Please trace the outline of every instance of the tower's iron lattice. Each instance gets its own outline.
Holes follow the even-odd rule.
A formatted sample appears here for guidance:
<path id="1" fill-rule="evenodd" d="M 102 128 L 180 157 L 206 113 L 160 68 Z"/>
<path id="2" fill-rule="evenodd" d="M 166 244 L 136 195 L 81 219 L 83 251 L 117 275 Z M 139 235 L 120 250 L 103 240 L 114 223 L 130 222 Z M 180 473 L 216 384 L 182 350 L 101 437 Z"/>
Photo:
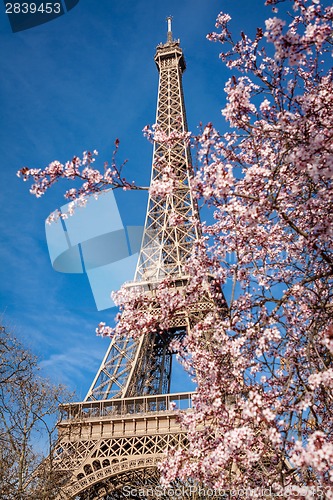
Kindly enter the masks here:
<path id="1" fill-rule="evenodd" d="M 186 446 L 186 436 L 177 421 L 174 411 L 169 410 L 171 401 L 175 401 L 178 408 L 191 408 L 191 393 L 170 394 L 170 383 L 172 363 L 172 353 L 169 348 L 170 341 L 175 338 L 183 338 L 192 321 L 215 306 L 209 294 L 190 310 L 175 316 L 168 330 L 158 334 L 144 335 L 138 340 L 122 337 L 114 337 L 84 402 L 63 406 L 64 417 L 58 425 L 59 434 L 58 447 L 54 460 L 57 470 L 63 474 L 64 484 L 58 498 L 86 500 L 132 498 L 142 498 L 143 488 L 147 499 L 157 498 L 154 492 L 158 481 L 157 465 L 166 449 L 173 447 Z M 168 18 L 167 42 L 157 47 L 155 60 L 159 73 L 159 84 L 156 123 L 160 133 L 175 137 L 171 147 L 163 142 L 154 144 L 151 182 L 163 179 L 166 170 L 170 172 L 174 182 L 172 193 L 165 196 L 149 195 L 145 225 L 140 253 L 133 283 L 127 286 L 140 286 L 149 294 L 153 294 L 159 283 L 167 277 L 175 287 L 184 287 L 188 279 L 184 267 L 195 242 L 200 236 L 197 222 L 199 218 L 197 204 L 190 191 L 190 178 L 192 174 L 191 155 L 185 136 L 187 127 L 182 85 L 182 75 L 186 67 L 183 53 L 179 41 L 173 39 L 171 29 L 171 18 Z M 174 224 L 175 217 L 180 223 Z"/>

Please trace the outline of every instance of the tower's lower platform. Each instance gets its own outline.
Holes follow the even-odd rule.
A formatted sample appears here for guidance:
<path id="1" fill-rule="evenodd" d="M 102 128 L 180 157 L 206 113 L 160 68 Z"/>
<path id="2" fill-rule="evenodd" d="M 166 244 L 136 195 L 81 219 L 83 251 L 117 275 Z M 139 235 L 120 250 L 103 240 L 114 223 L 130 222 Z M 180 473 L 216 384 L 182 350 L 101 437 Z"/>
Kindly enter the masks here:
<path id="1" fill-rule="evenodd" d="M 58 425 L 58 444 L 53 460 L 53 466 L 57 474 L 63 477 L 64 482 L 57 499 L 86 500 L 132 498 L 141 498 L 152 499 L 157 497 L 165 498 L 158 483 L 159 475 L 157 467 L 168 449 L 186 447 L 186 435 L 180 425 L 175 408 L 191 412 L 193 393 L 178 393 L 174 394 L 148 396 L 77 403 L 62 406 L 63 418 Z"/>

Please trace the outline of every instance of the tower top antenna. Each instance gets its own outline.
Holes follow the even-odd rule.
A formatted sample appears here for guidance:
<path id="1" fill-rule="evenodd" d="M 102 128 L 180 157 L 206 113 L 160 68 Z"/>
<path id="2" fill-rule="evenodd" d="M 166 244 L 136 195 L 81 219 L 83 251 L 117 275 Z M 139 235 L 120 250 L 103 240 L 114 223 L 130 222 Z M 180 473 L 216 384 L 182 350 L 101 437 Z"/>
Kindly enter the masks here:
<path id="1" fill-rule="evenodd" d="M 171 42 L 173 41 L 172 32 L 172 16 L 169 16 L 166 18 L 168 27 L 167 36 L 167 42 Z"/>

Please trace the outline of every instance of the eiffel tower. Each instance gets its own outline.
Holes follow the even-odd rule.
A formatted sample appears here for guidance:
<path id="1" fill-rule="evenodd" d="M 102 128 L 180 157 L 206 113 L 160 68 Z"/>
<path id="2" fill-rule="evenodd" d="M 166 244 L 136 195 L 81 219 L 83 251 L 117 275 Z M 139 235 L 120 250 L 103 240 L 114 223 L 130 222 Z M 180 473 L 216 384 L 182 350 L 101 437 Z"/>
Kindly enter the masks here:
<path id="1" fill-rule="evenodd" d="M 58 425 L 58 444 L 54 462 L 56 469 L 64 476 L 64 484 L 59 498 L 83 500 L 109 500 L 125 498 L 140 498 L 153 499 L 157 497 L 154 493 L 159 477 L 157 466 L 167 448 L 187 446 L 186 435 L 177 420 L 176 412 L 170 408 L 174 402 L 179 409 L 191 410 L 192 393 L 170 393 L 172 364 L 171 339 L 182 340 L 193 322 L 217 306 L 208 292 L 196 305 L 174 316 L 167 331 L 141 336 L 137 341 L 129 337 L 114 336 L 84 402 L 62 406 L 63 418 Z M 176 139 L 171 147 L 162 142 L 154 144 L 151 182 L 162 179 L 165 167 L 171 169 L 176 182 L 173 192 L 163 197 L 151 194 L 149 198 L 141 248 L 133 283 L 125 285 L 140 287 L 151 297 L 161 281 L 167 279 L 179 290 L 185 287 L 189 278 L 185 273 L 184 266 L 193 248 L 194 242 L 200 238 L 198 206 L 190 191 L 190 178 L 192 174 L 191 153 L 184 137 L 187 127 L 182 85 L 182 76 L 186 66 L 179 40 L 173 40 L 171 21 L 169 16 L 166 43 L 158 45 L 154 59 L 159 73 L 159 83 L 156 122 L 160 130 L 168 136 L 175 133 Z M 176 216 L 182 222 L 175 225 L 171 218 Z"/>

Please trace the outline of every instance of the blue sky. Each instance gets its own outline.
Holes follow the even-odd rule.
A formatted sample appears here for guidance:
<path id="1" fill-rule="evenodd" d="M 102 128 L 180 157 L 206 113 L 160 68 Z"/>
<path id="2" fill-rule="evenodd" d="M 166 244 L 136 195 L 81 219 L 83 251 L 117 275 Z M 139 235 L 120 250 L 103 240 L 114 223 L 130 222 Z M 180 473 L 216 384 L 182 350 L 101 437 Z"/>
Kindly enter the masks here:
<path id="1" fill-rule="evenodd" d="M 231 75 L 218 58 L 221 47 L 206 40 L 206 34 L 213 30 L 216 16 L 222 9 L 232 14 L 236 34 L 242 29 L 253 34 L 270 10 L 263 8 L 263 0 L 209 0 L 158 1 L 154 0 L 80 0 L 79 4 L 68 13 L 48 23 L 22 32 L 12 33 L 3 8 L 0 15 L 0 81 L 1 113 L 0 142 L 1 146 L 0 193 L 0 312 L 3 316 L 2 321 L 40 357 L 44 372 L 55 382 L 62 382 L 77 392 L 78 400 L 85 396 L 107 348 L 108 340 L 95 337 L 95 327 L 101 321 L 111 322 L 115 310 L 97 312 L 86 275 L 59 274 L 52 269 L 45 238 L 44 221 L 52 211 L 65 203 L 62 195 L 66 186 L 60 185 L 38 201 L 29 194 L 28 186 L 16 177 L 16 171 L 24 166 L 39 168 L 56 159 L 63 162 L 87 150 L 98 149 L 101 164 L 111 158 L 114 140 L 120 139 L 119 161 L 127 159 L 126 177 L 146 186 L 149 181 L 152 147 L 143 137 L 141 131 L 145 125 L 154 123 L 157 93 L 158 74 L 153 59 L 156 45 L 166 39 L 166 16 L 173 15 L 173 37 L 180 38 L 187 64 L 183 82 L 189 129 L 195 132 L 200 122 L 212 121 L 220 130 L 226 126 L 220 112 L 224 102 L 224 83 Z M 118 193 L 118 199 L 125 224 L 143 225 L 146 206 L 145 195 L 141 193 Z M 176 388 L 184 389 L 186 384 L 180 381 Z"/>

